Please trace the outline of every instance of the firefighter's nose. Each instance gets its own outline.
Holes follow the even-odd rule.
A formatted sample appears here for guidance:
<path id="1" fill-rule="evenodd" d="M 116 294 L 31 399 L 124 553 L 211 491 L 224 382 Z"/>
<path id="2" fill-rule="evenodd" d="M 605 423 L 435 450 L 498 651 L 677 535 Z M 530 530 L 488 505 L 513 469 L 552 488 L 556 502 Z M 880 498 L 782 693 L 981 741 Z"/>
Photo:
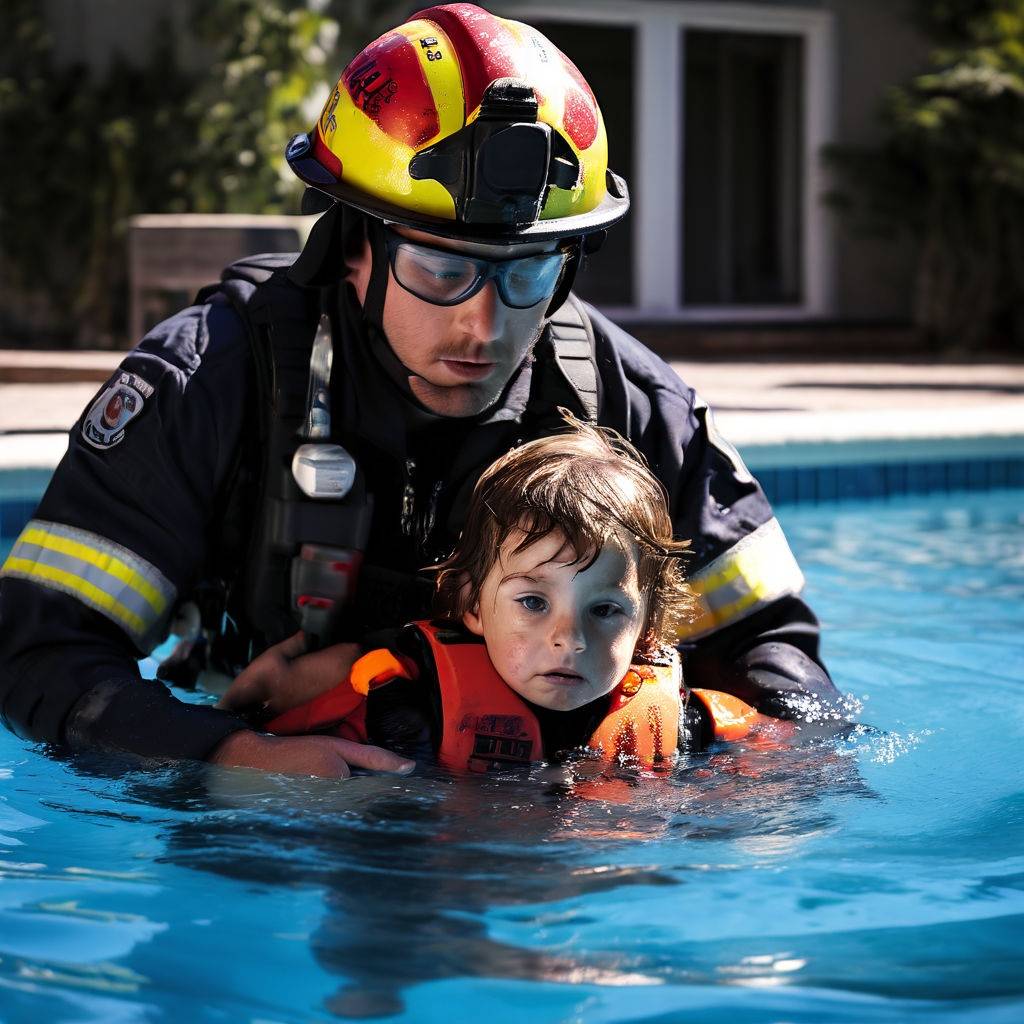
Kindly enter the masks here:
<path id="1" fill-rule="evenodd" d="M 458 306 L 460 322 L 463 336 L 474 341 L 485 343 L 495 340 L 499 336 L 505 307 L 498 296 L 494 281 L 488 281 L 476 294 Z"/>

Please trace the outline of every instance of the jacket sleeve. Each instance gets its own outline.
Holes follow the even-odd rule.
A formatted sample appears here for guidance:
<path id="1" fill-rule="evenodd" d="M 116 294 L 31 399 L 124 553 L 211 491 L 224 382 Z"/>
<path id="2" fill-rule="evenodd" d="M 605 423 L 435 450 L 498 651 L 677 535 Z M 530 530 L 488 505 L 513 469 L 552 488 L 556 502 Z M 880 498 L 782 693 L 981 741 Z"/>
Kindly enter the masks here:
<path id="1" fill-rule="evenodd" d="M 248 352 L 242 324 L 227 305 L 217 303 L 188 309 L 157 327 L 126 358 L 71 430 L 69 446 L 32 520 L 22 532 L 0 570 L 0 714 L 5 725 L 25 738 L 77 747 L 107 747 L 155 757 L 205 757 L 224 737 L 246 725 L 234 715 L 177 701 L 162 684 L 141 679 L 136 660 L 161 641 L 178 597 L 194 584 L 208 553 L 210 530 L 240 440 L 248 375 Z"/>
<path id="2" fill-rule="evenodd" d="M 594 320 L 599 370 L 603 388 L 602 421 L 622 431 L 640 450 L 667 489 L 676 536 L 691 541 L 686 572 L 698 598 L 696 614 L 681 630 L 677 638 L 690 686 L 721 690 L 739 697 L 763 713 L 784 718 L 813 715 L 836 706 L 841 699 L 820 658 L 818 621 L 801 596 L 804 580 L 768 500 L 734 448 L 717 433 L 710 409 L 661 359 L 595 312 Z"/>

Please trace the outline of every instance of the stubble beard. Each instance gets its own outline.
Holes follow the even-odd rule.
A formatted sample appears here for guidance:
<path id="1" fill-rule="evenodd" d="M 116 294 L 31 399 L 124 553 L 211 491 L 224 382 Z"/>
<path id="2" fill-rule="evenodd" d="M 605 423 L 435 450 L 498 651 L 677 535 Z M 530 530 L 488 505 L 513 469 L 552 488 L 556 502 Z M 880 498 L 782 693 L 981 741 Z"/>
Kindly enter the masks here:
<path id="1" fill-rule="evenodd" d="M 419 377 L 409 377 L 410 388 L 417 400 L 436 415 L 454 418 L 469 418 L 480 414 L 493 406 L 500 398 L 509 382 L 526 362 L 532 359 L 537 342 L 549 322 L 545 319 L 534 330 L 533 336 L 522 358 L 500 381 L 492 377 L 478 384 L 472 383 L 450 386 L 435 385 Z"/>

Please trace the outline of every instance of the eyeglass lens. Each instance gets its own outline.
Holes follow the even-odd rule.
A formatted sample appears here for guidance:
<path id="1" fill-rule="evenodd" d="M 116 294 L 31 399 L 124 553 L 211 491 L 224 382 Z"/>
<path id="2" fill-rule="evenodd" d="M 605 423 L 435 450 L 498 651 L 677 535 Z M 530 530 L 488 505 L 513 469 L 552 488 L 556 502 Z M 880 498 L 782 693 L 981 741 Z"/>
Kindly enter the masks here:
<path id="1" fill-rule="evenodd" d="M 565 259 L 563 253 L 545 253 L 518 259 L 492 262 L 418 245 L 403 241 L 392 250 L 392 268 L 396 279 L 405 288 L 423 300 L 439 305 L 453 305 L 468 299 L 483 287 L 488 279 L 494 277 L 502 302 L 513 308 L 527 308 L 550 296 L 554 290 Z"/>

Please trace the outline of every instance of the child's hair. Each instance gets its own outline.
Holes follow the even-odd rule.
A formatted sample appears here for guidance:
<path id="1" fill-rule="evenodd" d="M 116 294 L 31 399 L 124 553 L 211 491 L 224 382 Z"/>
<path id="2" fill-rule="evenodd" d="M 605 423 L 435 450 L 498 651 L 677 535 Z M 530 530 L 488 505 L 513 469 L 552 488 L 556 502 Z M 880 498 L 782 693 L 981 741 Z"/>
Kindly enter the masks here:
<path id="1" fill-rule="evenodd" d="M 555 531 L 562 532 L 585 570 L 609 542 L 633 541 L 638 549 L 639 592 L 648 595 L 647 617 L 636 651 L 642 656 L 653 654 L 659 646 L 673 641 L 674 626 L 693 611 L 694 599 L 679 562 L 690 542 L 674 540 L 664 487 L 648 469 L 642 455 L 615 430 L 585 425 L 563 409 L 567 431 L 526 443 L 496 460 L 481 476 L 473 492 L 465 526 L 452 555 L 438 567 L 435 613 L 458 620 L 477 605 L 484 579 L 496 561 L 503 544 L 517 528 L 525 533 L 514 550 L 521 551 Z"/>

